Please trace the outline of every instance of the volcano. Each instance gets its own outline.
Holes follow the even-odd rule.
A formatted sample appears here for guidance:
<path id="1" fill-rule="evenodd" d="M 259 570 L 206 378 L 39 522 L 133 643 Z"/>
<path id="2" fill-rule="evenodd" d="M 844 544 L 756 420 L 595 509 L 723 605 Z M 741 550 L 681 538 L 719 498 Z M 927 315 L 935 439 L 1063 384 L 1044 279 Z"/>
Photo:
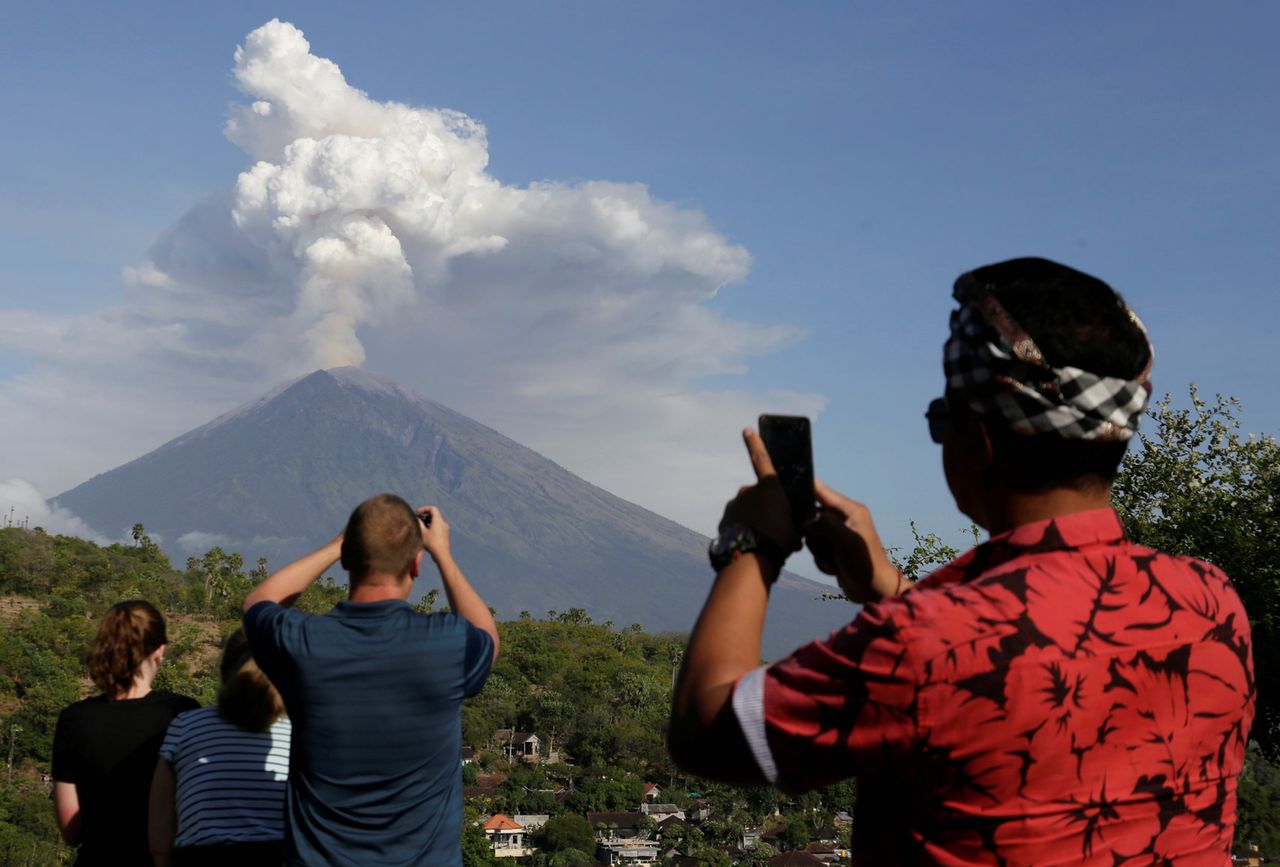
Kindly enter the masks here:
<path id="1" fill-rule="evenodd" d="M 94 478 L 55 498 L 108 538 L 140 521 L 172 557 L 197 554 L 214 545 L 240 552 L 250 565 L 262 556 L 275 568 L 315 548 L 341 530 L 353 506 L 382 490 L 397 493 L 415 505 L 439 505 L 450 525 L 454 556 L 475 587 L 502 618 L 583 608 L 598 622 L 638 623 L 651 632 L 690 630 L 711 583 L 704 536 L 595 486 L 521 444 L 438 403 L 423 398 L 386 377 L 351 367 L 310 373 L 173 440 L 146 455 Z M 786 572 L 772 592 L 765 642 L 765 656 L 775 658 L 798 644 L 844 624 L 854 613 L 848 605 L 818 599 L 831 588 Z M 439 585 L 428 569 L 414 593 Z"/>

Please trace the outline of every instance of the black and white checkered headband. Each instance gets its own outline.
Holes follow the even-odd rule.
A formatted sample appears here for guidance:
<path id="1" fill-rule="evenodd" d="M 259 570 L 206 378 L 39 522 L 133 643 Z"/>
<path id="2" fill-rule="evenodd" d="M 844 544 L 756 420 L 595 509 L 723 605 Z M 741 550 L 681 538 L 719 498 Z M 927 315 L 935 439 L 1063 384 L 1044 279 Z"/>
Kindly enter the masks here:
<path id="1" fill-rule="evenodd" d="M 1097 375 L 1075 367 L 1051 367 L 1035 343 L 981 283 L 966 274 L 957 281 L 954 296 L 962 306 L 951 314 L 951 334 L 943 350 L 948 392 L 964 399 L 976 414 L 999 413 L 1016 433 L 1030 435 L 1050 432 L 1065 438 L 1104 442 L 1126 440 L 1133 436 L 1151 393 L 1149 378 L 1153 353 L 1148 340 L 1148 365 L 1136 380 Z M 1128 307 L 1125 311 L 1145 336 L 1146 330 Z"/>

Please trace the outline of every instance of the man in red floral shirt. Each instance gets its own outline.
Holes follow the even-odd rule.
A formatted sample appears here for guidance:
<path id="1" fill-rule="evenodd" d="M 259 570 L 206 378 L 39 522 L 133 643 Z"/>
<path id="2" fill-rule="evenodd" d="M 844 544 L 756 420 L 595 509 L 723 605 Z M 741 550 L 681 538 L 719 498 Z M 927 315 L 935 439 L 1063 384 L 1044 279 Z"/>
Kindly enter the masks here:
<path id="1" fill-rule="evenodd" d="M 675 696 L 669 743 L 677 762 L 693 772 L 733 782 L 768 782 L 799 792 L 855 775 L 859 780 L 854 846 L 858 864 L 1228 864 L 1236 813 L 1236 786 L 1253 712 L 1255 692 L 1247 617 L 1228 578 L 1211 564 L 1148 550 L 1129 542 L 1110 502 L 1110 484 L 1148 399 L 1152 350 L 1139 320 L 1105 282 L 1043 259 L 1021 259 L 982 268 L 960 277 L 945 354 L 946 392 L 926 414 L 956 503 L 992 538 L 912 586 L 888 560 L 866 507 L 818 483 L 816 518 L 803 531 L 817 561 L 864 610 L 847 627 L 765 668 L 758 665 L 768 589 L 800 539 L 767 452 L 753 430 L 744 435 L 759 481 L 730 502 L 713 549 L 718 576 L 691 638 Z"/>

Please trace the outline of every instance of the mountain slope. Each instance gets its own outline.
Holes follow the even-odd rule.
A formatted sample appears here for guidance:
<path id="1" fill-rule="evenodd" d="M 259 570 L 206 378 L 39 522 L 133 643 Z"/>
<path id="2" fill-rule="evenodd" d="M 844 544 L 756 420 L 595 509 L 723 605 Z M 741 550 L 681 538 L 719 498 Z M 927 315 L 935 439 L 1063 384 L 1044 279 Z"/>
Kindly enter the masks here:
<path id="1" fill-rule="evenodd" d="M 384 377 L 351 367 L 309 374 L 172 441 L 141 458 L 92 479 L 58 497 L 57 502 L 110 536 L 140 520 L 175 556 L 196 553 L 214 544 L 240 551 L 248 562 L 265 555 L 274 567 L 314 548 L 341 529 L 353 505 L 375 492 L 394 491 L 415 504 L 438 504 L 451 525 L 455 556 L 482 595 L 503 616 L 582 607 L 598 620 L 642 624 L 650 630 L 689 630 L 710 583 L 703 536 L 595 487 L 535 452 L 442 405 L 424 399 Z M 774 591 L 765 655 L 775 656 L 798 642 L 836 627 L 852 613 L 846 605 L 814 601 L 824 586 L 788 574 Z"/>

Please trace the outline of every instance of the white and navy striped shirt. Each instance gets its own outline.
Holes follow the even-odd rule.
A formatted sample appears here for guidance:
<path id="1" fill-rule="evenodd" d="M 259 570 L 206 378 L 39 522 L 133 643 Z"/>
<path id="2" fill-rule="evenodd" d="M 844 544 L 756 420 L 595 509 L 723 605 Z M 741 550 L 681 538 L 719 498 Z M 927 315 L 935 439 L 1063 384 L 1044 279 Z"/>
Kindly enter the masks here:
<path id="1" fill-rule="evenodd" d="M 291 725 L 287 718 L 281 718 L 265 732 L 251 732 L 221 719 L 215 706 L 181 713 L 171 722 L 159 754 L 173 765 L 176 781 L 177 847 L 282 839 L 284 834 L 284 813 L 289 765 Z"/>

